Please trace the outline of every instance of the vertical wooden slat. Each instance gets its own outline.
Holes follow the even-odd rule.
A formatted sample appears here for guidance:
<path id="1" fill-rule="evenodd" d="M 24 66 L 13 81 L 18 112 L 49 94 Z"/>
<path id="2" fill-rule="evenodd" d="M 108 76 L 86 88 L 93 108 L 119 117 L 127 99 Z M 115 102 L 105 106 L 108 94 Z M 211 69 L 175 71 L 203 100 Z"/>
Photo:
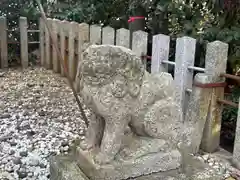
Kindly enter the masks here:
<path id="1" fill-rule="evenodd" d="M 122 28 L 120 30 L 119 28 L 116 32 L 116 45 L 118 46 L 122 46 L 127 48 L 131 48 L 128 46 L 130 45 L 129 41 L 130 43 L 130 31 L 126 29 Z"/>
<path id="2" fill-rule="evenodd" d="M 60 24 L 60 44 L 61 54 L 64 60 L 63 64 L 64 63 L 66 62 L 66 47 L 65 43 L 66 39 L 66 35 L 68 31 L 67 30 L 68 28 L 67 21 L 63 20 L 65 21 L 61 21 Z M 63 76 L 65 75 L 64 72 L 62 65 L 61 67 L 61 75 Z"/>
<path id="3" fill-rule="evenodd" d="M 28 29 L 27 18 L 25 17 L 20 17 L 19 21 L 20 31 L 20 41 L 21 57 L 21 64 L 23 68 L 27 68 L 28 66 L 28 36 L 27 27 Z"/>
<path id="4" fill-rule="evenodd" d="M 177 38 L 176 46 L 175 67 L 174 79 L 176 90 L 177 88 L 176 95 L 177 101 L 182 109 L 184 114 L 185 114 L 186 109 L 189 98 L 189 94 L 187 94 L 186 90 L 190 88 L 191 89 L 192 88 L 193 78 L 193 71 L 189 71 L 188 68 L 190 66 L 194 66 L 195 55 L 196 43 L 196 39 L 189 37 L 184 36 L 186 37 Z"/>
<path id="5" fill-rule="evenodd" d="M 220 142 L 221 119 L 222 117 L 222 105 L 216 101 L 219 99 L 223 99 L 224 97 L 224 87 L 218 87 L 212 89 L 211 101 L 208 115 L 204 131 L 201 147 L 204 151 L 211 152 L 213 152 L 219 148 Z M 206 61 L 205 66 L 205 73 L 209 75 L 210 82 L 214 83 L 223 82 L 225 81 L 225 78 L 221 77 L 220 76 L 221 73 L 225 73 L 226 72 L 228 53 L 228 44 L 219 41 L 215 41 L 213 42 L 208 44 L 207 47 L 206 55 L 205 59 Z"/>
<path id="6" fill-rule="evenodd" d="M 50 36 L 47 28 L 45 25 L 45 56 L 46 54 L 45 58 L 46 66 L 47 69 L 51 69 L 52 67 L 51 59 L 49 58 L 51 58 L 50 55 Z M 49 28 L 51 28 L 51 18 L 47 18 L 47 22 L 45 23 L 48 23 Z"/>
<path id="7" fill-rule="evenodd" d="M 132 49 L 136 54 L 136 55 L 140 57 L 142 56 L 146 56 L 147 54 L 148 37 L 148 33 L 140 30 L 138 31 L 133 32 L 132 37 Z M 146 68 L 146 64 L 147 64 L 146 60 L 147 60 L 146 58 L 142 58 L 143 62 L 144 66 L 145 64 L 145 70 Z"/>
<path id="8" fill-rule="evenodd" d="M 74 48 L 75 42 L 75 38 L 77 38 L 76 33 L 76 28 L 78 28 L 78 24 L 75 22 L 71 22 L 69 25 L 69 36 L 68 41 L 69 39 L 68 44 L 68 58 L 69 56 L 68 60 L 69 74 L 72 80 L 74 80 L 76 75 L 75 68 L 76 70 L 75 54 L 75 46 Z"/>
<path id="9" fill-rule="evenodd" d="M 53 46 L 52 51 L 52 55 L 53 67 L 53 71 L 56 73 L 60 72 L 59 71 L 59 64 L 57 52 L 55 48 Z M 58 32 L 57 28 L 58 29 L 57 25 L 57 21 L 58 20 L 54 19 L 52 21 L 52 32 L 54 41 L 57 42 L 57 33 L 58 35 L 57 31 Z M 58 46 L 58 43 L 57 44 Z"/>
<path id="10" fill-rule="evenodd" d="M 57 24 L 56 28 L 57 26 L 57 43 L 59 51 L 61 52 L 60 40 L 61 26 L 61 21 L 57 19 L 56 24 Z M 57 56 L 57 72 L 60 73 L 61 73 L 61 64 L 59 56 Z"/>
<path id="11" fill-rule="evenodd" d="M 8 66 L 8 52 L 7 35 L 7 21 L 5 17 L 0 17 L 0 56 L 1 54 L 0 59 L 0 67 L 3 68 L 7 68 Z"/>
<path id="12" fill-rule="evenodd" d="M 90 43 L 100 45 L 102 43 L 101 38 L 101 26 L 95 25 L 91 25 L 90 28 Z"/>
<path id="13" fill-rule="evenodd" d="M 107 44 L 114 45 L 115 43 L 115 32 L 114 28 L 110 27 L 111 26 L 107 26 L 103 28 L 102 39 L 102 44 Z"/>
<path id="14" fill-rule="evenodd" d="M 39 24 L 39 28 L 40 32 L 39 36 L 40 42 L 40 58 L 41 58 L 40 62 L 41 66 L 45 66 L 45 48 L 44 50 L 45 44 L 44 46 L 45 41 L 44 36 L 45 28 L 44 28 L 45 26 L 43 18 L 40 18 L 39 21 L 40 21 Z"/>
<path id="15" fill-rule="evenodd" d="M 80 65 L 82 64 L 80 64 L 82 60 L 82 52 L 86 49 L 84 49 L 86 45 L 89 41 L 89 25 L 85 23 L 81 23 L 80 25 L 79 23 L 79 27 L 78 34 L 79 32 L 78 39 L 79 37 L 78 46 L 78 58 L 77 73 L 75 79 L 75 88 L 77 92 L 79 92 L 80 84 Z"/>
<path id="16" fill-rule="evenodd" d="M 163 61 L 168 61 L 169 59 L 169 50 L 170 40 L 170 36 L 165 35 L 161 34 L 159 34 L 153 36 L 152 51 L 151 71 L 151 73 L 166 72 L 168 72 L 168 65 L 163 63 Z"/>

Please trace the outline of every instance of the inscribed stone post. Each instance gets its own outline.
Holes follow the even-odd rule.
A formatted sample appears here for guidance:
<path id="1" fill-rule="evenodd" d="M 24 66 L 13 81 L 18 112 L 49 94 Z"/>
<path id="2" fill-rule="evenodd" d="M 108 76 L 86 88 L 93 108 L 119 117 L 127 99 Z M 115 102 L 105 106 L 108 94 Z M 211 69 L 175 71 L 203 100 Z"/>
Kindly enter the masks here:
<path id="1" fill-rule="evenodd" d="M 68 69 L 70 77 L 73 81 L 74 81 L 76 73 L 76 69 L 75 52 L 75 39 L 77 38 L 76 33 L 76 27 L 78 30 L 78 23 L 74 22 L 72 22 L 69 24 L 69 28 L 68 45 L 68 65 L 69 69 Z"/>
<path id="2" fill-rule="evenodd" d="M 40 59 L 41 66 L 45 66 L 45 55 L 44 42 L 45 44 L 44 36 L 45 28 L 44 28 L 45 26 L 43 18 L 40 18 L 39 21 L 39 26 L 40 34 L 39 32 L 40 46 L 40 57 L 41 61 Z"/>
<path id="3" fill-rule="evenodd" d="M 142 56 L 146 56 L 147 54 L 148 37 L 148 33 L 147 33 L 143 31 L 140 30 L 138 31 L 133 32 L 132 37 L 132 47 L 133 53 L 134 51 L 136 55 L 140 57 Z M 146 63 L 147 59 L 146 58 L 142 58 L 143 64 L 145 65 L 145 69 L 146 69 L 147 61 Z"/>
<path id="4" fill-rule="evenodd" d="M 192 127 L 192 129 L 189 129 L 191 134 L 189 137 L 191 137 L 191 141 L 192 143 L 189 148 L 190 153 L 194 154 L 198 152 L 201 142 L 205 125 L 207 117 L 210 102 L 212 89 L 210 88 L 203 88 L 195 86 L 193 86 L 193 88 L 189 103 L 187 107 L 186 115 L 185 119 L 185 123 L 189 125 L 189 127 Z M 210 83 L 210 78 L 207 74 L 201 73 L 200 73 L 195 76 L 194 82 L 197 83 L 203 84 Z"/>
<path id="5" fill-rule="evenodd" d="M 80 81 L 79 72 L 80 74 L 79 69 L 80 71 L 79 65 L 81 64 L 79 64 L 82 60 L 82 53 L 84 50 L 84 45 L 89 42 L 89 25 L 85 23 L 81 23 L 80 25 L 79 23 L 78 38 L 79 38 L 78 43 L 78 63 L 77 68 L 78 66 L 77 73 L 75 79 L 75 88 L 78 93 L 79 91 Z"/>
<path id="6" fill-rule="evenodd" d="M 195 53 L 196 45 L 196 39 L 189 37 L 184 36 L 186 37 L 177 38 L 176 46 L 175 65 L 174 80 L 177 91 L 176 90 L 176 95 L 177 101 L 182 108 L 184 115 L 186 111 L 186 107 L 190 96 L 186 93 L 186 90 L 192 88 L 192 86 L 193 72 L 188 70 L 189 65 L 190 66 L 194 66 Z"/>
<path id="7" fill-rule="evenodd" d="M 168 65 L 163 63 L 163 61 L 168 61 L 169 59 L 169 50 L 170 40 L 170 36 L 165 35 L 161 34 L 159 34 L 153 36 L 152 51 L 151 71 L 151 73 L 166 72 L 168 72 Z"/>
<path id="8" fill-rule="evenodd" d="M 204 131 L 201 147 L 204 150 L 208 152 L 213 152 L 218 149 L 220 142 L 221 119 L 222 117 L 222 105 L 216 101 L 220 98 L 221 99 L 225 98 L 224 97 L 224 87 L 216 87 L 218 88 L 213 88 L 211 98 L 211 103 L 209 109 L 209 113 Z M 226 71 L 228 52 L 228 44 L 218 41 L 214 41 L 216 42 L 209 43 L 207 46 L 206 57 L 206 62 L 205 64 L 206 68 L 205 72 L 210 76 L 210 79 L 212 83 L 223 82 L 226 80 L 220 76 L 221 73 L 225 73 Z"/>
<path id="9" fill-rule="evenodd" d="M 129 40 L 130 42 L 130 31 L 126 29 L 122 28 L 120 30 L 119 28 L 116 32 L 116 45 L 118 46 L 122 46 L 127 48 L 131 48 L 128 46 L 130 45 Z"/>
<path id="10" fill-rule="evenodd" d="M 21 64 L 23 68 L 27 68 L 28 66 L 28 36 L 27 27 L 28 29 L 27 18 L 25 17 L 20 17 L 19 21 L 20 31 L 20 41 L 21 57 Z"/>
<path id="11" fill-rule="evenodd" d="M 52 63 L 50 55 L 50 48 L 51 50 L 50 45 L 51 47 L 50 42 L 50 37 L 49 32 L 47 26 L 45 26 L 45 45 L 46 61 L 46 67 L 47 69 L 51 69 L 52 67 Z M 46 22 L 48 25 L 51 31 L 51 25 L 50 27 L 51 23 L 51 18 L 47 18 L 47 22 Z"/>
<path id="12" fill-rule="evenodd" d="M 114 45 L 115 39 L 115 32 L 114 28 L 110 27 L 111 26 L 107 26 L 103 28 L 102 39 L 102 44 L 107 44 Z"/>
<path id="13" fill-rule="evenodd" d="M 3 68 L 7 68 L 8 66 L 8 52 L 7 35 L 7 25 L 6 18 L 4 17 L 0 17 L 0 67 Z"/>
<path id="14" fill-rule="evenodd" d="M 90 28 L 90 43 L 100 45 L 102 41 L 101 40 L 101 26 L 97 25 L 91 25 Z"/>
<path id="15" fill-rule="evenodd" d="M 232 158 L 233 163 L 236 167 L 240 169 L 240 97 L 239 100 L 238 115 L 237 120 L 236 127 L 235 140 L 234 145 L 233 156 L 233 160 Z"/>

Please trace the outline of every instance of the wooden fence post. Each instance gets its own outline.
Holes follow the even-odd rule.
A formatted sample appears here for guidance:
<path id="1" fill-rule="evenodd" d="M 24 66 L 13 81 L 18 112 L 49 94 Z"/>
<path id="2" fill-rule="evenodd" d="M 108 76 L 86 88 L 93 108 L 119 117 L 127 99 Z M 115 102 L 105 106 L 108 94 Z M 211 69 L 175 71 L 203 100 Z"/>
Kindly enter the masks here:
<path id="1" fill-rule="evenodd" d="M 111 26 L 107 26 L 103 28 L 102 37 L 102 44 L 107 44 L 114 45 L 115 43 L 115 32 L 114 28 L 110 27 Z"/>
<path id="2" fill-rule="evenodd" d="M 165 35 L 161 34 L 159 34 L 153 36 L 152 51 L 151 71 L 151 73 L 166 72 L 168 72 L 168 66 L 167 64 L 163 64 L 163 61 L 168 61 L 169 59 L 169 50 L 170 40 L 170 36 Z"/>
<path id="3" fill-rule="evenodd" d="M 78 43 L 78 58 L 77 73 L 75 79 L 75 88 L 78 93 L 80 91 L 79 87 L 80 89 L 80 63 L 82 60 L 82 53 L 85 49 L 86 43 L 90 42 L 89 41 L 89 25 L 85 23 L 81 23 L 80 25 L 79 23 L 78 38 L 79 38 Z"/>
<path id="4" fill-rule="evenodd" d="M 204 151 L 209 152 L 213 152 L 219 148 L 220 142 L 221 118 L 222 120 L 222 105 L 217 102 L 218 98 L 223 99 L 224 97 L 224 87 L 218 87 L 212 89 L 211 101 L 204 131 L 201 147 Z M 228 54 L 228 44 L 219 41 L 215 41 L 207 45 L 205 69 L 205 73 L 209 75 L 210 81 L 212 83 L 220 83 L 225 81 L 225 78 L 221 77 L 220 76 L 221 73 L 225 73 L 226 71 L 227 62 Z"/>
<path id="5" fill-rule="evenodd" d="M 120 30 L 119 28 L 116 32 L 116 45 L 119 46 L 124 46 L 122 47 L 130 48 L 129 44 L 130 45 L 129 41 L 130 43 L 130 31 L 126 29 L 122 28 Z"/>
<path id="6" fill-rule="evenodd" d="M 6 17 L 0 17 L 0 56 L 1 54 L 0 59 L 0 67 L 3 68 L 7 68 L 8 66 L 8 49 L 7 36 L 8 38 L 7 33 L 7 22 Z"/>
<path id="7" fill-rule="evenodd" d="M 187 92 L 186 90 L 192 88 L 193 76 L 193 71 L 189 71 L 188 67 L 190 66 L 194 66 L 195 55 L 196 43 L 196 39 L 189 37 L 184 37 L 178 38 L 176 44 L 175 69 L 174 78 L 175 86 L 177 90 L 176 93 L 176 99 L 183 111 L 183 114 L 185 114 L 188 101 L 190 96 Z"/>
<path id="8" fill-rule="evenodd" d="M 47 69 L 51 69 L 52 67 L 50 52 L 51 47 L 50 40 L 50 36 L 47 28 L 45 25 L 45 57 L 46 67 Z M 51 31 L 51 25 L 50 27 L 51 23 L 51 19 L 49 18 L 47 18 L 47 22 L 50 29 Z"/>
<path id="9" fill-rule="evenodd" d="M 147 54 L 148 38 L 148 33 L 140 30 L 138 31 L 133 32 L 132 37 L 132 46 L 131 46 L 133 51 L 134 51 L 136 55 L 140 57 L 142 56 L 146 56 Z M 146 58 L 142 58 L 143 63 L 145 66 L 145 70 L 146 68 L 146 66 L 147 62 L 146 64 L 147 59 Z"/>
<path id="10" fill-rule="evenodd" d="M 97 25 L 91 25 L 90 28 L 90 42 L 91 44 L 95 44 L 100 45 L 102 43 L 101 34 L 101 26 Z"/>
<path id="11" fill-rule="evenodd" d="M 78 31 L 78 26 L 79 24 L 75 22 L 71 22 L 69 25 L 69 32 L 68 41 L 69 39 L 68 43 L 69 47 L 68 45 L 68 58 L 69 56 L 68 60 L 69 74 L 72 80 L 73 82 L 74 80 L 76 75 L 77 63 L 75 60 L 75 40 L 78 36 L 79 35 L 75 33 Z"/>
<path id="12" fill-rule="evenodd" d="M 60 22 L 60 44 L 61 54 L 64 59 L 64 62 L 63 63 L 67 62 L 66 47 L 67 49 L 66 42 L 66 36 L 68 32 L 68 22 L 64 20 Z M 61 65 L 61 75 L 63 76 L 65 75 L 63 67 Z"/>
<path id="13" fill-rule="evenodd" d="M 57 52 L 53 46 L 52 51 L 52 56 L 53 66 L 53 70 L 56 74 L 57 73 L 60 71 L 60 66 L 58 58 Z M 58 21 L 57 19 L 53 19 L 52 24 L 53 39 L 57 42 L 57 46 L 59 45 L 58 40 Z"/>
<path id="14" fill-rule="evenodd" d="M 41 66 L 45 67 L 43 66 L 47 65 L 45 63 L 45 48 L 44 50 L 45 45 L 43 44 L 45 44 L 44 35 L 45 30 L 45 26 L 43 18 L 40 18 L 39 21 L 39 26 L 40 34 L 39 32 L 40 46 L 40 55 L 41 61 L 40 59 Z"/>
<path id="15" fill-rule="evenodd" d="M 240 97 L 239 99 L 238 115 L 238 117 L 237 118 L 235 138 L 234 146 L 233 155 L 233 160 L 232 158 L 233 163 L 236 167 L 240 169 Z"/>
<path id="16" fill-rule="evenodd" d="M 19 26 L 20 24 L 20 39 L 21 55 L 21 64 L 23 68 L 27 68 L 28 66 L 28 33 L 27 29 L 28 27 L 27 18 L 25 17 L 20 17 Z"/>

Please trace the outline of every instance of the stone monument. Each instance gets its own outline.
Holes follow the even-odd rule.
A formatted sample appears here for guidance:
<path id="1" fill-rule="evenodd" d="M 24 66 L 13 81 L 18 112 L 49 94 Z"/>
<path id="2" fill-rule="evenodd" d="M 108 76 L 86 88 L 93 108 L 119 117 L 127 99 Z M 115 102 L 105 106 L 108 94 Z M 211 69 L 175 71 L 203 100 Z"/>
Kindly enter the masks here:
<path id="1" fill-rule="evenodd" d="M 187 128 L 183 121 L 182 112 L 175 99 L 175 92 L 172 75 L 165 73 L 150 74 L 145 70 L 141 59 L 134 54 L 131 50 L 120 46 L 106 45 L 92 45 L 84 51 L 78 70 L 78 79 L 80 79 L 80 94 L 83 99 L 85 105 L 93 112 L 87 132 L 85 140 L 75 150 L 72 161 L 67 161 L 63 159 L 54 157 L 51 161 L 52 180 L 59 179 L 74 179 L 107 180 L 138 179 L 143 176 L 147 179 L 154 179 L 152 174 L 158 173 L 158 179 L 166 179 L 171 178 L 182 179 L 186 179 L 183 169 L 184 164 L 190 156 L 185 155 L 191 153 L 187 151 L 191 145 L 190 135 L 192 128 Z M 65 163 L 60 169 L 60 161 Z"/>

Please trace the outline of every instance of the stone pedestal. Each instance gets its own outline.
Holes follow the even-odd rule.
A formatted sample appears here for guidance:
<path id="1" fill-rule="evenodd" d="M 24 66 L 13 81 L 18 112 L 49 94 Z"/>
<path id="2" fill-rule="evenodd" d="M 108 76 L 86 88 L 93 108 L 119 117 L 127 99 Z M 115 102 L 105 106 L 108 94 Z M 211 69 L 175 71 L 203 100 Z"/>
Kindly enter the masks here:
<path id="1" fill-rule="evenodd" d="M 94 157 L 97 153 L 97 150 L 91 152 L 83 151 L 79 146 L 76 150 L 76 161 L 81 170 L 92 180 L 120 180 L 124 179 L 133 178 L 158 172 L 165 172 L 176 169 L 180 168 L 181 162 L 181 156 L 180 152 L 176 149 L 171 148 L 168 143 L 164 140 L 160 139 L 155 139 L 144 137 L 140 137 L 128 135 L 123 141 L 121 150 L 110 164 L 102 165 L 95 164 Z"/>
<path id="2" fill-rule="evenodd" d="M 110 164 L 102 165 L 95 164 L 94 158 L 98 150 L 90 151 L 84 151 L 78 146 L 72 155 L 52 157 L 50 161 L 51 180 L 123 180 L 127 179 L 138 180 L 187 180 L 192 178 L 195 180 L 219 180 L 220 178 L 211 174 L 208 167 L 203 163 L 189 155 L 190 156 L 182 156 L 178 150 L 170 146 L 165 140 L 148 138 L 129 135 L 123 141 L 120 151 L 115 158 Z"/>
<path id="3" fill-rule="evenodd" d="M 193 158 L 189 161 L 188 168 L 184 170 L 180 168 L 173 170 L 171 170 L 164 172 L 153 173 L 148 175 L 144 175 L 133 178 L 128 178 L 128 180 L 221 180 L 222 178 L 214 173 L 208 166 L 200 161 Z M 74 156 L 70 155 L 66 156 L 57 156 L 51 157 L 50 162 L 50 180 L 92 180 L 91 178 L 87 177 L 79 167 L 76 160 Z"/>

